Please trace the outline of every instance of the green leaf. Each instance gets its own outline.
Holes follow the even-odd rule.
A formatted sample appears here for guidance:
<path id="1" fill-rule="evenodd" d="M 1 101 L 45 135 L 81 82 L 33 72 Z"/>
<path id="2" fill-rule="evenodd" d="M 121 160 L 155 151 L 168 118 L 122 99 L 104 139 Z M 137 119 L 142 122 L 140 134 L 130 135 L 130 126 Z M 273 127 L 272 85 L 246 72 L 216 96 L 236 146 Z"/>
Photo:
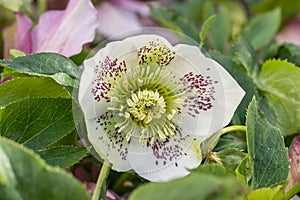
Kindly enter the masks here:
<path id="1" fill-rule="evenodd" d="M 300 69 L 293 64 L 286 61 L 276 60 L 271 60 L 266 62 L 265 62 L 259 75 L 257 81 L 257 86 L 263 93 L 267 97 L 269 106 L 273 115 L 274 115 L 273 119 L 275 120 L 275 126 L 278 127 L 283 135 L 290 135 L 298 132 L 300 125 Z"/>
<path id="2" fill-rule="evenodd" d="M 254 12 L 262 13 L 260 12 L 266 12 L 275 8 L 278 6 L 279 6 L 282 1 L 283 0 L 246 0 L 248 4 Z"/>
<path id="3" fill-rule="evenodd" d="M 222 135 L 222 137 L 220 137 L 220 139 L 218 143 L 214 149 L 214 151 L 221 151 L 225 149 L 237 149 L 242 151 L 246 151 L 247 147 L 246 146 L 246 134 L 243 132 L 236 132 L 234 133 Z"/>
<path id="4" fill-rule="evenodd" d="M 147 200 L 153 199 L 160 200 L 187 199 L 208 200 L 212 199 L 213 200 L 231 199 L 232 200 L 239 199 L 243 199 L 243 195 L 246 193 L 246 189 L 244 185 L 240 184 L 235 178 L 228 173 L 225 172 L 223 168 L 215 166 L 210 169 L 210 164 L 205 166 L 200 166 L 204 170 L 198 169 L 198 172 L 192 172 L 188 177 L 173 180 L 163 183 L 150 183 L 140 187 L 134 191 L 131 195 L 129 199 L 132 200 L 136 200 L 140 199 Z"/>
<path id="5" fill-rule="evenodd" d="M 74 64 L 72 60 L 59 54 L 53 53 L 38 53 L 30 55 L 15 58 L 11 61 L 5 60 L 0 60 L 0 65 L 6 67 L 13 69 L 17 72 L 32 75 L 47 77 L 53 78 L 55 81 L 64 86 L 68 86 L 75 87 L 76 79 L 80 72 L 79 67 Z"/>
<path id="6" fill-rule="evenodd" d="M 197 168 L 190 170 L 193 173 L 198 173 L 209 174 L 214 175 L 218 177 L 232 177 L 232 176 L 228 170 L 221 166 L 216 164 L 204 164 L 206 165 L 202 165 Z"/>
<path id="7" fill-rule="evenodd" d="M 6 8 L 15 12 L 19 11 L 21 7 L 25 7 L 28 10 L 30 10 L 31 2 L 33 0 L 0 0 L 0 5 L 4 6 Z"/>
<path id="8" fill-rule="evenodd" d="M 247 25 L 241 33 L 244 38 L 249 41 L 256 51 L 257 50 L 258 50 L 270 43 L 270 41 L 274 38 L 275 34 L 279 28 L 281 19 L 280 9 L 275 9 L 271 11 L 266 13 L 255 16 Z"/>
<path id="9" fill-rule="evenodd" d="M 202 17 L 206 18 L 205 14 L 203 13 L 207 12 L 207 4 L 211 4 L 211 2 L 204 0 L 185 0 L 187 1 L 182 1 L 175 4 L 173 10 L 174 10 L 180 15 L 178 16 L 182 16 L 191 20 L 198 20 Z"/>
<path id="10" fill-rule="evenodd" d="M 80 53 L 69 58 L 78 66 L 82 65 L 82 64 L 84 61 L 89 55 L 90 51 L 83 49 Z"/>
<path id="11" fill-rule="evenodd" d="M 288 60 L 288 61 L 293 63 L 298 66 L 300 66 L 300 46 L 290 43 L 283 43 L 278 49 L 278 51 L 276 56 L 282 60 Z"/>
<path id="12" fill-rule="evenodd" d="M 32 149 L 38 151 L 60 140 L 73 131 L 75 128 L 73 117 L 71 96 L 59 85 L 53 79 L 38 77 L 24 77 L 22 78 L 17 78 L 6 82 L 0 85 L 0 135 L 4 136 L 23 144 Z M 68 165 L 69 161 L 65 158 L 65 164 L 61 161 L 60 165 Z M 49 158 L 54 154 L 49 154 Z M 79 154 L 77 159 L 80 159 Z"/>
<path id="13" fill-rule="evenodd" d="M 234 43 L 234 47 L 237 57 L 237 58 L 244 67 L 246 70 L 248 75 L 254 78 L 258 75 L 259 71 L 259 66 L 258 61 L 256 57 L 256 54 L 253 48 L 250 43 L 241 36 L 242 37 L 239 37 L 237 42 Z"/>
<path id="14" fill-rule="evenodd" d="M 217 152 L 211 152 L 209 156 L 210 162 L 215 163 L 221 164 L 223 166 L 229 171 L 233 174 L 235 174 L 235 170 L 245 157 L 246 155 L 247 154 L 237 149 L 232 148 L 228 148 Z"/>
<path id="15" fill-rule="evenodd" d="M 252 174 L 251 175 L 251 170 L 249 164 L 250 160 L 249 162 L 249 158 L 247 155 L 240 163 L 237 167 L 235 171 L 236 176 L 242 183 L 247 184 L 248 184 L 248 183 L 251 178 Z"/>
<path id="16" fill-rule="evenodd" d="M 261 13 L 266 12 L 273 9 L 277 7 L 280 7 L 282 11 L 282 17 L 285 22 L 290 20 L 296 16 L 299 11 L 300 5 L 300 1 L 296 0 L 247 0 L 248 4 L 251 8 L 251 10 L 255 13 Z"/>
<path id="17" fill-rule="evenodd" d="M 284 185 L 279 185 L 281 184 L 266 188 L 261 188 L 250 192 L 247 196 L 247 200 L 257 200 L 261 199 L 262 200 L 282 200 L 284 196 Z"/>
<path id="18" fill-rule="evenodd" d="M 209 40 L 212 45 L 212 49 L 217 50 L 220 52 L 224 52 L 225 46 L 225 44 L 229 38 L 231 31 L 230 27 L 230 23 L 228 15 L 228 11 L 229 12 L 225 7 L 221 6 L 220 5 L 219 12 L 216 16 L 216 18 L 209 31 Z"/>
<path id="19" fill-rule="evenodd" d="M 201 30 L 199 34 L 200 42 L 200 48 L 202 48 L 202 47 L 205 42 L 206 37 L 211 27 L 211 26 L 215 20 L 216 16 L 214 15 L 212 16 L 211 16 L 207 19 L 206 20 L 202 26 Z"/>
<path id="20" fill-rule="evenodd" d="M 201 146 L 200 146 L 203 158 L 205 158 L 210 155 L 213 155 L 214 152 L 212 152 L 213 150 L 217 152 L 223 149 L 230 148 L 238 148 L 244 150 L 246 145 L 245 142 L 245 135 L 246 127 L 237 125 L 238 126 L 230 126 L 220 130 L 216 132 L 201 142 Z M 230 142 L 226 142 L 222 141 L 225 137 Z M 219 159 L 217 157 L 217 163 Z M 227 134 L 230 133 L 232 134 Z"/>
<path id="21" fill-rule="evenodd" d="M 21 57 L 22 56 L 26 56 L 26 52 L 25 54 L 23 51 L 16 49 L 10 49 L 10 51 L 9 52 L 11 57 L 14 58 Z"/>
<path id="22" fill-rule="evenodd" d="M 0 159 L 1 163 L 0 168 L 0 192 L 2 200 L 33 200 L 37 199 L 50 200 L 62 200 L 69 199 L 88 200 L 89 197 L 82 184 L 70 175 L 60 169 L 49 166 L 32 151 L 20 145 L 2 137 L 0 137 Z"/>
<path id="23" fill-rule="evenodd" d="M 60 147 L 55 147 L 43 150 L 38 152 L 38 153 L 49 165 L 62 167 L 63 168 L 69 167 L 69 166 L 73 165 L 86 155 L 87 151 L 88 150 L 84 147 L 64 146 L 58 146 Z"/>
<path id="24" fill-rule="evenodd" d="M 3 73 L 2 74 L 4 78 L 14 78 L 12 79 L 27 77 L 32 77 L 32 76 L 27 74 L 21 73 L 19 73 L 14 70 L 10 68 L 3 68 L 0 66 L 1 69 L 3 69 Z"/>
<path id="25" fill-rule="evenodd" d="M 152 9 L 151 7 L 151 15 L 160 23 L 165 27 L 171 29 L 175 31 L 181 31 L 180 27 L 178 27 L 172 22 L 174 17 L 173 16 L 174 14 L 165 10 L 162 8 L 157 8 L 153 7 Z"/>
<path id="26" fill-rule="evenodd" d="M 72 100 L 59 98 L 54 99 L 48 98 L 36 98 L 32 99 L 28 99 L 14 103 L 0 110 L 0 135 L 10 138 L 20 143 L 24 143 L 28 147 L 37 150 L 52 144 L 65 136 L 75 129 L 72 111 Z"/>
<path id="27" fill-rule="evenodd" d="M 47 78 L 27 77 L 23 77 L 21 78 L 17 78 L 6 82 L 0 85 L 0 109 L 7 106 L 15 103 L 19 101 L 25 100 L 31 98 L 71 98 L 67 91 L 60 86 L 52 80 Z"/>
<path id="28" fill-rule="evenodd" d="M 168 11 L 162 8 L 156 7 L 152 7 L 151 10 L 151 16 L 165 27 L 175 31 L 181 33 L 183 33 L 187 35 L 193 39 L 197 41 L 199 40 L 198 34 L 199 34 L 198 28 L 196 26 L 192 21 L 187 18 L 183 16 L 176 16 L 176 14 L 170 11 Z M 186 39 L 184 38 L 179 38 L 182 39 Z M 181 35 L 182 34 L 178 35 L 181 36 Z"/>
<path id="29" fill-rule="evenodd" d="M 216 4 L 220 4 L 225 7 L 226 7 L 227 13 L 228 15 L 231 28 L 231 31 L 232 37 L 236 37 L 240 32 L 241 31 L 243 26 L 247 21 L 247 16 L 246 11 L 243 4 L 239 1 L 225 0 L 221 0 L 223 1 L 217 1 Z M 234 11 L 234 12 L 231 11 L 235 10 Z"/>
<path id="30" fill-rule="evenodd" d="M 50 146 L 53 147 L 59 146 L 72 145 L 77 145 L 78 141 L 78 136 L 79 138 L 78 134 L 77 129 L 74 129 L 72 132 L 67 135 L 57 142 Z M 75 114 L 73 109 L 73 118 L 74 118 L 74 114 Z M 78 124 L 75 120 L 73 121 L 75 122 L 73 123 Z M 73 108 L 74 110 L 74 107 Z"/>
<path id="31" fill-rule="evenodd" d="M 252 181 L 251 186 L 255 189 L 257 188 L 268 187 L 286 180 L 288 175 L 289 167 L 289 161 L 287 151 L 285 147 L 283 138 L 280 133 L 280 131 L 271 125 L 265 118 L 262 113 L 258 111 L 258 107 L 257 102 L 254 97 L 249 106 L 248 110 L 246 123 L 247 127 L 247 137 L 248 151 L 250 158 L 250 163 L 252 171 Z"/>
<path id="32" fill-rule="evenodd" d="M 300 1 L 296 0 L 283 0 L 279 1 L 281 2 L 282 16 L 285 22 L 286 21 L 290 20 L 296 17 L 299 12 L 300 6 Z"/>

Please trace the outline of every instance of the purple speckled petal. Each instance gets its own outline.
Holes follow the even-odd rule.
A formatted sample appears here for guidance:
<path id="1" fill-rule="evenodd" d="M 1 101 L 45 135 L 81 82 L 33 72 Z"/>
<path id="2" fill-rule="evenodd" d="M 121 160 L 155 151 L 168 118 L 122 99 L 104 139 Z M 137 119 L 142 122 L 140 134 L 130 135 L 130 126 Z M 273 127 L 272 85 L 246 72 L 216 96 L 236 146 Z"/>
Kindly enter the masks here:
<path id="1" fill-rule="evenodd" d="M 199 150 L 200 144 L 201 139 L 185 134 L 181 133 L 181 129 L 178 129 L 175 137 L 170 138 L 165 141 L 156 140 L 152 145 L 148 142 L 147 145 L 143 146 L 138 142 L 138 138 L 132 138 L 129 146 L 129 150 L 128 157 L 130 164 L 137 174 L 148 180 L 155 182 L 160 181 L 167 181 L 171 179 L 182 177 L 190 173 L 187 169 L 191 169 L 196 167 L 200 165 L 202 158 L 201 151 Z"/>
<path id="2" fill-rule="evenodd" d="M 32 43 L 31 34 L 30 30 L 32 25 L 32 22 L 30 18 L 24 14 L 20 13 L 17 13 L 16 16 L 17 27 L 16 38 L 16 49 L 18 49 L 22 51 L 27 54 L 33 53 L 32 52 Z"/>
<path id="3" fill-rule="evenodd" d="M 186 133 L 204 136 L 208 136 L 212 134 L 228 124 L 233 116 L 234 112 L 245 94 L 242 88 L 240 88 L 238 84 L 222 66 L 213 60 L 204 56 L 197 47 L 181 44 L 175 46 L 172 50 L 176 52 L 175 58 L 170 63 L 167 67 L 173 73 L 181 77 L 181 81 L 185 88 L 184 90 L 186 94 L 185 102 L 182 109 L 183 111 L 183 115 L 181 119 L 182 128 Z"/>
<path id="4" fill-rule="evenodd" d="M 98 23 L 96 13 L 97 11 L 89 0 L 70 0 L 70 1 L 65 11 L 49 11 L 43 14 L 40 18 L 38 24 L 32 32 L 33 52 L 54 52 L 62 54 L 68 57 L 80 53 L 83 44 L 90 42 L 94 39 L 95 33 Z"/>
<path id="5" fill-rule="evenodd" d="M 137 49 L 135 45 L 129 42 L 121 41 L 123 42 L 118 41 L 110 43 L 104 48 L 99 51 L 96 55 L 89 59 L 84 62 L 85 69 L 82 75 L 80 83 L 79 92 L 79 101 L 87 119 L 92 119 L 97 117 L 101 115 L 107 111 L 107 107 L 110 106 L 110 100 L 107 94 L 110 90 L 110 84 L 106 81 L 108 77 L 112 78 L 125 71 L 133 67 L 136 67 L 138 62 L 137 55 Z"/>
<path id="6" fill-rule="evenodd" d="M 112 118 L 113 116 L 108 113 L 106 113 L 98 118 L 94 119 L 86 120 L 86 122 L 88 133 L 88 137 L 96 152 L 100 155 L 102 159 L 107 160 L 112 164 L 112 169 L 119 171 L 127 171 L 131 169 L 130 165 L 127 158 L 128 150 L 128 143 L 125 138 L 125 135 L 118 133 L 115 127 L 115 124 Z"/>

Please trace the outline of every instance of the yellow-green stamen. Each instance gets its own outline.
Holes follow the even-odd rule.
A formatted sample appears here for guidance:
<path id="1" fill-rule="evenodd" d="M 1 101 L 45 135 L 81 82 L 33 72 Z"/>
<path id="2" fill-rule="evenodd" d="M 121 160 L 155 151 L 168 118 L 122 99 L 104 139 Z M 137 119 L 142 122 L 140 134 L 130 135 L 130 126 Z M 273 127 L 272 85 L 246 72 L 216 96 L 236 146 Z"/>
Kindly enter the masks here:
<path id="1" fill-rule="evenodd" d="M 131 98 L 127 99 L 127 103 L 129 107 L 127 110 L 137 121 L 141 121 L 145 124 L 149 124 L 153 119 L 159 119 L 166 111 L 165 106 L 166 108 L 166 103 L 164 99 L 157 91 L 153 91 L 145 90 L 141 91 L 139 90 L 136 95 L 134 92 L 131 96 Z"/>

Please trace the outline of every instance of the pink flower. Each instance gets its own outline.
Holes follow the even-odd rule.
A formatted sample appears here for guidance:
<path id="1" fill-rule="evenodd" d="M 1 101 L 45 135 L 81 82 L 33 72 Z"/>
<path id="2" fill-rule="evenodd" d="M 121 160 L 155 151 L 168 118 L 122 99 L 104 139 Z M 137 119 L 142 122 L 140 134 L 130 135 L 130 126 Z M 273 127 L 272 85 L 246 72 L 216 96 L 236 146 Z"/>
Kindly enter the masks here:
<path id="1" fill-rule="evenodd" d="M 68 57 L 80 53 L 83 44 L 93 41 L 95 35 L 95 31 L 98 26 L 98 22 L 96 12 L 97 12 L 90 0 L 70 0 L 66 9 L 61 11 L 59 10 L 53 10 L 45 12 L 39 19 L 37 26 L 31 31 L 32 23 L 31 19 L 24 14 L 20 13 L 16 13 L 16 20 L 17 24 L 16 28 L 14 48 L 21 50 L 28 54 L 40 52 L 54 52 L 62 54 Z M 5 49 L 6 56 L 9 49 Z"/>
<path id="2" fill-rule="evenodd" d="M 289 185 L 286 187 L 289 189 L 291 188 L 299 182 L 300 182 L 300 135 L 299 135 L 295 137 L 291 145 L 290 146 L 289 151 L 290 167 L 288 179 L 289 181 Z"/>
<path id="3" fill-rule="evenodd" d="M 276 38 L 279 43 L 285 43 L 283 42 L 293 43 L 297 45 L 300 45 L 300 36 L 299 38 L 300 32 L 300 13 L 297 18 L 289 23 L 284 27 L 282 31 L 281 31 L 277 34 Z"/>
<path id="4" fill-rule="evenodd" d="M 97 7 L 98 14 L 98 18 L 101 23 L 97 30 L 98 32 L 107 37 L 108 37 L 127 31 L 140 28 L 146 26 L 154 26 L 154 21 L 150 17 L 150 8 L 146 3 L 135 0 L 111 0 L 109 1 L 105 1 L 98 6 Z"/>

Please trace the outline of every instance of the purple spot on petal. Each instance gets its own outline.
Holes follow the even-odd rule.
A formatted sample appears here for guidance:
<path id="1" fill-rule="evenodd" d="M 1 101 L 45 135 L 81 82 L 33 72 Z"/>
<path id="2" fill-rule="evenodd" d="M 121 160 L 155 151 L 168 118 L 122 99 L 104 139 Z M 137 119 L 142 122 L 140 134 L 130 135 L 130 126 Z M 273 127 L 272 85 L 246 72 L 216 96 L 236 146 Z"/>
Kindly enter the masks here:
<path id="1" fill-rule="evenodd" d="M 114 116 L 109 114 L 110 113 L 106 112 L 98 118 L 96 119 L 96 123 L 106 132 L 100 133 L 99 131 L 99 135 L 102 134 L 102 136 L 99 136 L 98 139 L 103 141 L 102 144 L 107 146 L 108 151 L 107 155 L 107 157 L 110 151 L 114 151 L 118 152 L 119 157 L 123 160 L 127 160 L 128 150 L 126 147 L 128 143 L 125 137 L 127 135 L 126 134 L 118 132 L 119 128 L 115 128 L 114 119 L 113 121 Z"/>
<path id="2" fill-rule="evenodd" d="M 216 91 L 215 90 L 214 84 L 216 84 L 219 82 L 212 80 L 213 79 L 209 76 L 204 76 L 201 74 L 193 74 L 193 72 L 189 72 L 189 73 L 184 75 L 180 80 L 182 85 L 185 85 L 186 87 L 184 91 L 187 93 L 187 98 L 185 99 L 183 107 L 187 109 L 189 115 L 193 117 L 195 117 L 202 112 L 200 111 L 205 111 L 211 109 L 213 106 L 213 102 L 215 99 L 214 95 Z M 207 68 L 208 71 L 211 68 Z"/>
<path id="3" fill-rule="evenodd" d="M 99 61 L 99 65 L 97 65 L 94 69 L 94 73 L 97 74 L 96 78 L 92 83 L 94 87 L 92 89 L 92 93 L 96 101 L 101 101 L 103 98 L 106 102 L 110 102 L 110 100 L 108 96 L 108 92 L 110 91 L 111 87 L 111 83 L 105 81 L 105 79 L 110 78 L 114 79 L 119 76 L 122 72 L 126 72 L 126 70 L 127 70 L 125 61 L 122 61 L 118 62 L 118 59 L 111 60 L 108 56 L 104 61 Z"/>
<path id="4" fill-rule="evenodd" d="M 184 135 L 180 132 L 183 131 L 177 127 L 176 128 L 175 133 L 177 140 L 172 138 L 167 137 L 166 141 L 162 141 L 158 139 L 155 140 L 153 144 L 150 144 L 151 138 L 148 138 L 147 142 L 147 146 L 152 148 L 153 155 L 154 155 L 156 159 L 155 161 L 155 165 L 159 165 L 159 163 L 163 165 L 167 165 L 167 163 L 176 163 L 176 162 L 181 156 L 186 155 L 187 155 L 182 147 L 177 144 L 185 141 L 191 135 Z"/>
<path id="5" fill-rule="evenodd" d="M 161 66 L 165 66 L 169 64 L 175 57 L 175 52 L 173 52 L 166 46 L 161 44 L 159 40 L 157 38 L 157 41 L 153 41 L 149 42 L 149 45 L 145 46 L 140 48 L 138 52 L 139 61 L 139 65 L 148 64 L 154 62 Z"/>

